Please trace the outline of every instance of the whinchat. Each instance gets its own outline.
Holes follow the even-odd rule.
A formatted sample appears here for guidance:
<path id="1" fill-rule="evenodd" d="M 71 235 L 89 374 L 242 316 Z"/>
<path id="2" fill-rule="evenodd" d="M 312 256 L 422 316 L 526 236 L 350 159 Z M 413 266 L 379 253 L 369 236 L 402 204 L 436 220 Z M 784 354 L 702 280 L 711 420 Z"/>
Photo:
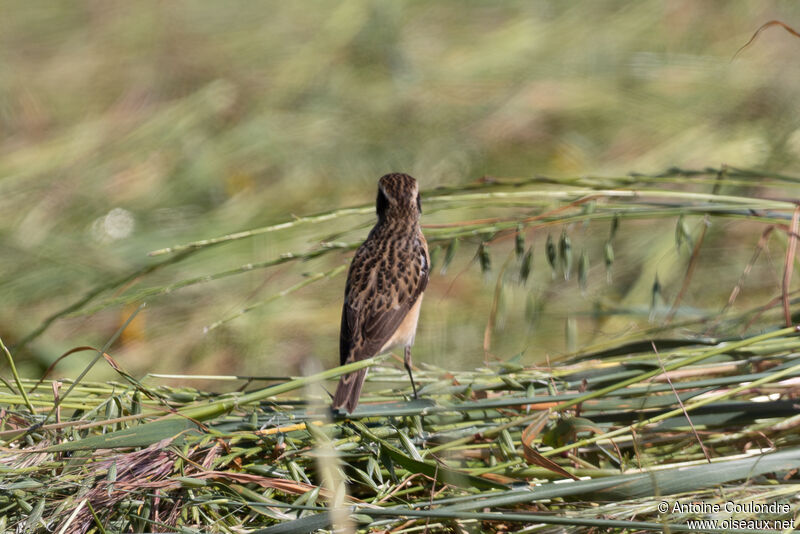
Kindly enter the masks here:
<path id="1" fill-rule="evenodd" d="M 421 205 L 418 185 L 415 179 L 407 174 L 394 173 L 385 175 L 379 179 L 376 206 L 377 222 L 362 245 L 357 249 L 348 272 L 340 330 L 340 360 L 342 365 L 375 356 L 398 346 L 404 346 L 404 365 L 408 372 L 415 398 L 417 394 L 411 368 L 411 347 L 414 341 L 423 295 L 429 278 L 430 260 L 426 241 L 420 227 Z M 357 407 L 367 368 L 342 376 L 331 407 L 351 412 Z"/>

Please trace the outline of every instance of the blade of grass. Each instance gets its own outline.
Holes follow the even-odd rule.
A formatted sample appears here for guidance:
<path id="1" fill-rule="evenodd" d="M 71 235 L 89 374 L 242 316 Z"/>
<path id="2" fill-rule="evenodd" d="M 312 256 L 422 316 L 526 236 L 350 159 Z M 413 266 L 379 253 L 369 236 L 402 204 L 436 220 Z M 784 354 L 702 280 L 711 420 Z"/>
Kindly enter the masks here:
<path id="1" fill-rule="evenodd" d="M 795 208 L 792 218 L 784 266 L 784 272 L 782 280 L 782 299 L 785 323 L 787 327 L 791 325 L 791 313 L 789 305 L 789 292 L 793 270 L 794 261 L 796 254 L 798 231 L 800 228 L 800 205 Z"/>
<path id="2" fill-rule="evenodd" d="M 26 406 L 32 415 L 35 413 L 35 409 L 34 409 L 23 385 L 22 384 L 12 356 L 10 352 L 3 342 L 2 338 L 0 338 L 0 347 L 4 354 L 20 393 Z"/>
<path id="3" fill-rule="evenodd" d="M 242 395 L 235 395 L 230 398 L 208 403 L 204 405 L 185 407 L 160 419 L 127 429 L 110 433 L 67 442 L 47 448 L 51 452 L 61 452 L 88 449 L 97 449 L 122 447 L 147 446 L 165 439 L 177 436 L 188 430 L 197 428 L 197 422 L 203 422 L 226 413 L 234 408 L 261 401 L 286 392 L 302 388 L 309 384 L 335 378 L 353 371 L 375 365 L 387 356 L 377 356 L 324 371 L 310 376 L 298 378 L 287 382 Z"/>
<path id="4" fill-rule="evenodd" d="M 543 452 L 546 457 L 579 447 L 591 444 L 598 441 L 624 434 L 632 430 L 640 429 L 648 425 L 691 411 L 696 408 L 728 398 L 738 393 L 787 376 L 800 370 L 800 363 L 759 379 L 731 389 L 721 394 L 710 396 L 694 402 L 688 403 L 678 408 L 613 431 L 577 441 L 571 444 Z"/>

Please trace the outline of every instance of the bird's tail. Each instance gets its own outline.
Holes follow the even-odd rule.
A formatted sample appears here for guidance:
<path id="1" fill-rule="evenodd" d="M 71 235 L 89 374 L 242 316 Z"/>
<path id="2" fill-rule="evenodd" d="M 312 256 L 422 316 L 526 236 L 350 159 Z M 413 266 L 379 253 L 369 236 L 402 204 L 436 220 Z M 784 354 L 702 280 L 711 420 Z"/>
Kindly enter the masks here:
<path id="1" fill-rule="evenodd" d="M 332 406 L 333 409 L 342 409 L 351 414 L 355 409 L 358 403 L 361 392 L 368 369 L 360 369 L 362 370 L 347 374 L 341 377 L 335 394 L 333 399 Z"/>

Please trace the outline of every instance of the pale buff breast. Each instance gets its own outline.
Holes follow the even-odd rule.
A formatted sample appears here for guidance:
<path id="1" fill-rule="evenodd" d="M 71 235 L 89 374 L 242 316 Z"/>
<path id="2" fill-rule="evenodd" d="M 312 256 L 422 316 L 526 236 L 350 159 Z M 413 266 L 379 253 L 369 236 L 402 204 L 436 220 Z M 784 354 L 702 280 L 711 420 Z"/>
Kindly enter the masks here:
<path id="1" fill-rule="evenodd" d="M 403 320 L 396 331 L 380 350 L 380 354 L 399 346 L 410 346 L 413 344 L 422 302 L 423 294 L 420 295 Z"/>

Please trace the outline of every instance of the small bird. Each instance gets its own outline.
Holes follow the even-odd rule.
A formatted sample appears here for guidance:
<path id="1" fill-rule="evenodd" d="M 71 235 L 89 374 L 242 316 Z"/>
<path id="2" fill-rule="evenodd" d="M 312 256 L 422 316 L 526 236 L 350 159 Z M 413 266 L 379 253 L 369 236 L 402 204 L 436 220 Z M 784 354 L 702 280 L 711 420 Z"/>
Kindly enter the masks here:
<path id="1" fill-rule="evenodd" d="M 420 227 L 421 205 L 418 185 L 415 179 L 407 174 L 393 173 L 379 178 L 376 206 L 377 222 L 362 245 L 356 251 L 348 272 L 342 315 L 340 337 L 340 361 L 342 365 L 372 357 L 399 346 L 404 346 L 404 364 L 410 378 L 415 398 L 417 395 L 411 368 L 411 347 L 414 341 L 423 294 L 429 279 L 430 260 L 426 241 Z M 357 406 L 367 370 L 363 369 L 341 377 L 332 405 L 335 410 L 343 409 L 349 413 Z"/>

